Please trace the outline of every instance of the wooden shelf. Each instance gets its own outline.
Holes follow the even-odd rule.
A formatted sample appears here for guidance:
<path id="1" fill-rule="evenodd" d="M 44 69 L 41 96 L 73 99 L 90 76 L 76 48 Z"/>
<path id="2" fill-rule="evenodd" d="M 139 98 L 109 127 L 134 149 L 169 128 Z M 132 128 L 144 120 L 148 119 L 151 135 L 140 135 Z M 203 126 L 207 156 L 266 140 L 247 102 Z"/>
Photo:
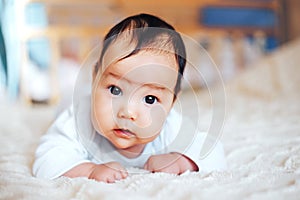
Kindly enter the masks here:
<path id="1" fill-rule="evenodd" d="M 67 38 L 74 37 L 81 41 L 80 54 L 83 55 L 89 48 L 86 41 L 94 37 L 102 38 L 111 27 L 117 22 L 127 16 L 144 12 L 157 15 L 171 24 L 180 32 L 191 36 L 199 34 L 210 36 L 221 36 L 230 33 L 234 33 L 251 34 L 260 30 L 262 28 L 215 27 L 210 27 L 204 26 L 199 23 L 199 15 L 200 9 L 206 6 L 226 6 L 237 7 L 260 8 L 265 8 L 273 10 L 280 14 L 280 4 L 279 0 L 252 1 L 230 0 L 189 0 L 185 1 L 179 0 L 165 0 L 160 2 L 147 0 L 94 0 L 90 1 L 82 0 L 26 0 L 19 3 L 20 15 L 24 14 L 25 6 L 31 3 L 41 3 L 45 4 L 48 16 L 50 20 L 49 26 L 45 28 L 40 28 L 30 27 L 24 24 L 26 22 L 20 21 L 21 40 L 22 54 L 22 70 L 24 70 L 29 59 L 25 43 L 31 39 L 45 37 L 50 40 L 52 54 L 53 58 L 50 67 L 52 71 L 50 75 L 54 76 L 53 81 L 55 81 L 55 75 L 57 71 L 58 62 L 60 58 L 59 45 L 60 40 Z M 72 20 L 74 16 L 78 18 L 82 17 L 82 24 L 67 24 L 68 20 Z M 278 34 L 278 30 L 270 29 L 263 29 L 262 31 L 267 34 Z M 59 98 L 56 91 L 50 101 L 51 103 L 57 102 Z M 101 23 L 92 24 L 89 20 L 94 18 L 101 19 Z M 29 97 L 26 93 L 26 89 L 21 87 L 21 92 L 27 101 Z M 56 16 L 55 21 L 52 17 Z"/>

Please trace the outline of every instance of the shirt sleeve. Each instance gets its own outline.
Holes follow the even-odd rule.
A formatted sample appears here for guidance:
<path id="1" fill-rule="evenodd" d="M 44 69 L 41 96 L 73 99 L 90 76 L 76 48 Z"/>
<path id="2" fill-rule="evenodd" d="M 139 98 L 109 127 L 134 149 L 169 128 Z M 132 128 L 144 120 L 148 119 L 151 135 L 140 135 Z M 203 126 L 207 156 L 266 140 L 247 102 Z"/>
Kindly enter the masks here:
<path id="1" fill-rule="evenodd" d="M 168 136 L 169 141 L 168 148 L 168 152 L 176 152 L 184 155 L 189 158 L 198 166 L 199 170 L 203 172 L 220 171 L 227 169 L 227 165 L 224 152 L 223 147 L 220 141 L 216 138 L 211 137 L 210 135 L 204 132 L 199 131 L 198 129 L 191 120 L 185 117 L 180 118 L 182 117 L 177 113 L 172 113 L 173 116 L 169 118 L 168 124 L 166 126 L 168 133 L 164 133 Z M 210 148 L 204 150 L 208 151 L 202 156 L 204 145 L 205 143 L 209 145 Z"/>
<path id="2" fill-rule="evenodd" d="M 88 154 L 84 147 L 81 145 L 77 139 L 77 135 L 75 127 L 75 123 L 73 111 L 71 107 L 60 115 L 44 136 L 42 137 L 39 145 L 36 151 L 35 157 L 35 161 L 33 167 L 33 174 L 37 177 L 41 178 L 54 179 L 62 175 L 69 170 L 78 165 L 82 163 L 89 162 L 88 158 Z"/>

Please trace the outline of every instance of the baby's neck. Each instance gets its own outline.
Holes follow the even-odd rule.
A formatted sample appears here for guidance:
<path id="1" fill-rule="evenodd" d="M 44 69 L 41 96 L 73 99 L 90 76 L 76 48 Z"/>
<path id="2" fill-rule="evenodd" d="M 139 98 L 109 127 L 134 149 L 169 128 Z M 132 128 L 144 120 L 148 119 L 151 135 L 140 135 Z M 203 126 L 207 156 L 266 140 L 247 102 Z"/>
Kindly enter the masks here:
<path id="1" fill-rule="evenodd" d="M 118 151 L 119 153 L 127 158 L 135 158 L 139 156 L 143 151 L 146 145 L 147 144 L 141 144 L 139 145 L 135 145 L 135 146 L 124 149 L 118 149 Z"/>

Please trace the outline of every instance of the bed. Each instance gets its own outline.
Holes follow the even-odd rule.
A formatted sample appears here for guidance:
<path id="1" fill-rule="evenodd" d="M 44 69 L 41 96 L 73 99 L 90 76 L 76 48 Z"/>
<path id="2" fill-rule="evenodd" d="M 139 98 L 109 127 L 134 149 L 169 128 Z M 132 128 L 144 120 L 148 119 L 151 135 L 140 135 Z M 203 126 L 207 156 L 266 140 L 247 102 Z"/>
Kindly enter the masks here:
<path id="1" fill-rule="evenodd" d="M 132 169 L 129 178 L 113 184 L 108 184 L 82 178 L 71 179 L 63 177 L 53 180 L 40 179 L 33 177 L 31 170 L 35 151 L 40 137 L 56 116 L 55 106 L 26 106 L 16 103 L 11 103 L 4 97 L 0 97 L 0 199 L 155 199 L 299 199 L 300 195 L 300 59 L 300 39 L 281 48 L 256 64 L 225 85 L 226 97 L 226 116 L 221 139 L 224 147 L 228 164 L 228 171 L 206 173 L 198 172 L 188 172 L 179 176 L 162 173 L 147 173 L 138 169 Z M 204 91 L 199 91 L 202 126 L 209 126 L 211 106 L 209 95 Z M 183 92 L 187 99 L 191 95 L 190 92 Z"/>

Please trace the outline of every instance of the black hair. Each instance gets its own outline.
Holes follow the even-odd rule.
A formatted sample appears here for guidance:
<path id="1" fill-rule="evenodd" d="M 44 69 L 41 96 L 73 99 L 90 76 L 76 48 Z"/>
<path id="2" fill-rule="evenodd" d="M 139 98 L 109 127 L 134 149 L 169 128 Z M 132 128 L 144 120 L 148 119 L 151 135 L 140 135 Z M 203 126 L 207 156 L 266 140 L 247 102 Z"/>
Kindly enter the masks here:
<path id="1" fill-rule="evenodd" d="M 155 16 L 148 14 L 140 14 L 128 17 L 117 24 L 113 27 L 109 31 L 104 38 L 103 47 L 98 61 L 95 68 L 95 74 L 96 74 L 103 60 L 104 55 L 109 47 L 118 37 L 118 36 L 126 31 L 132 31 L 131 41 L 136 40 L 136 45 L 134 50 L 124 57 L 122 59 L 126 58 L 138 53 L 141 49 L 147 49 L 154 45 L 154 49 L 153 50 L 162 48 L 167 46 L 169 52 L 170 50 L 174 53 L 176 61 L 178 65 L 178 74 L 177 81 L 176 85 L 174 89 L 174 93 L 175 99 L 180 89 L 181 81 L 185 67 L 186 63 L 186 53 L 185 46 L 181 37 L 175 30 L 172 26 L 163 20 Z"/>

